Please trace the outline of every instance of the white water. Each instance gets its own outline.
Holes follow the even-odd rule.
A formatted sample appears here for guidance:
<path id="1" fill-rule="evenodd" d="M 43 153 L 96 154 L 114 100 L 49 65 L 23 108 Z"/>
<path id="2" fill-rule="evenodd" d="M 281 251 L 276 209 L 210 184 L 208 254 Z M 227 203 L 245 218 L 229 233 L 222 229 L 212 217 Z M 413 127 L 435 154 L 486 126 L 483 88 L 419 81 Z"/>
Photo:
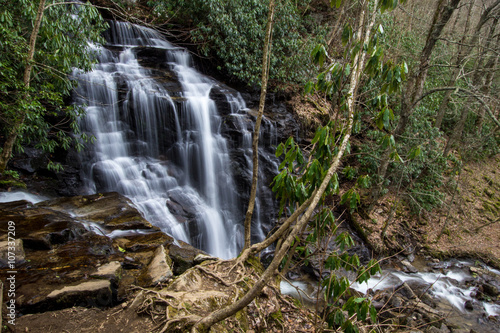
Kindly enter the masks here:
<path id="1" fill-rule="evenodd" d="M 182 240 L 222 258 L 230 258 L 236 256 L 242 244 L 242 227 L 236 219 L 241 217 L 226 141 L 220 133 L 220 119 L 214 101 L 208 97 L 215 82 L 197 72 L 191 65 L 191 58 L 185 50 L 176 47 L 164 40 L 153 30 L 118 22 L 111 22 L 111 28 L 108 34 L 108 48 L 100 48 L 99 63 L 91 73 L 78 73 L 79 86 L 76 103 L 86 106 L 86 116 L 80 121 L 83 131 L 95 136 L 96 142 L 83 157 L 89 192 L 117 191 L 129 197 L 149 221 L 177 239 Z M 182 89 L 178 91 L 165 89 L 160 75 L 165 72 L 156 71 L 142 67 L 136 53 L 146 47 L 157 53 L 165 52 L 165 65 L 177 78 Z M 167 208 L 167 201 L 182 207 L 195 215 L 191 222 L 179 223 L 178 218 Z M 236 112 L 246 108 L 240 96 L 227 97 Z M 109 51 L 110 46 L 119 51 Z"/>
<path id="2" fill-rule="evenodd" d="M 445 300 L 456 309 L 462 313 L 466 313 L 465 304 L 466 301 L 474 301 L 473 293 L 475 292 L 475 287 L 471 287 L 467 288 L 459 286 L 459 282 L 472 278 L 470 274 L 463 269 L 450 268 L 446 273 L 432 272 L 407 273 L 386 271 L 381 274 L 374 276 L 366 282 L 361 284 L 353 283 L 350 287 L 364 294 L 370 289 L 374 291 L 378 290 L 382 290 L 397 286 L 404 282 L 413 281 L 428 284 L 430 284 L 429 293 L 437 298 Z M 486 302 L 480 302 L 487 316 L 493 316 L 500 315 L 500 306 Z"/>
<path id="3" fill-rule="evenodd" d="M 12 192 L 0 192 L 0 203 L 11 202 L 15 201 L 24 200 L 28 201 L 32 203 L 36 203 L 47 200 L 50 198 L 44 196 L 30 193 L 22 191 L 14 191 Z"/>

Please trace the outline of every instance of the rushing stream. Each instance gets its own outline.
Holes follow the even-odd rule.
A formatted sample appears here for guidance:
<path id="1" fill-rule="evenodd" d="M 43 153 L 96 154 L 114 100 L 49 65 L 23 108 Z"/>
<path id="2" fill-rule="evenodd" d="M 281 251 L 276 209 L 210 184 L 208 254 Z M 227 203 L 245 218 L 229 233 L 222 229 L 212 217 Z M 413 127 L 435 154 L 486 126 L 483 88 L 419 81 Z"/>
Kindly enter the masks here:
<path id="1" fill-rule="evenodd" d="M 351 288 L 370 298 L 378 298 L 374 295 L 387 295 L 384 306 L 385 309 L 397 308 L 397 303 L 400 307 L 403 302 L 396 300 L 401 297 L 398 291 L 405 290 L 406 285 L 421 301 L 423 306 L 430 304 L 432 309 L 439 312 L 442 317 L 447 318 L 447 323 L 451 323 L 468 330 L 474 330 L 474 332 L 498 332 L 498 318 L 500 318 L 500 302 L 493 297 L 484 292 L 484 286 L 489 285 L 497 289 L 500 285 L 500 271 L 486 265 L 464 260 L 451 260 L 437 263 L 429 262 L 420 259 L 410 271 L 397 270 L 387 267 L 383 269 L 382 273 L 372 277 L 367 282 L 360 284 L 353 282 Z M 318 283 L 310 280 L 299 280 L 295 281 L 281 281 L 281 292 L 299 299 L 305 304 L 313 308 L 318 298 L 322 300 L 322 296 L 318 296 Z"/>
<path id="2" fill-rule="evenodd" d="M 232 172 L 227 140 L 221 134 L 221 119 L 215 103 L 210 94 L 216 82 L 212 79 L 202 75 L 193 68 L 190 54 L 184 49 L 175 46 L 165 40 L 153 30 L 121 22 L 110 22 L 110 28 L 105 37 L 109 44 L 100 49 L 99 62 L 94 71 L 87 73 L 76 73 L 80 85 L 76 93 L 76 104 L 85 105 L 86 115 L 81 121 L 82 131 L 96 137 L 95 144 L 88 145 L 87 153 L 83 155 L 85 178 L 90 192 L 117 191 L 129 197 L 149 221 L 177 239 L 187 242 L 212 254 L 224 258 L 235 257 L 242 244 L 242 207 Z M 231 113 L 235 118 L 249 111 L 240 95 L 226 92 L 227 103 L 231 106 Z M 165 62 L 156 66 L 165 69 L 161 71 L 141 65 L 141 55 L 152 53 Z M 243 147 L 250 148 L 251 133 L 242 125 Z M 257 206 L 257 225 L 260 213 Z"/>

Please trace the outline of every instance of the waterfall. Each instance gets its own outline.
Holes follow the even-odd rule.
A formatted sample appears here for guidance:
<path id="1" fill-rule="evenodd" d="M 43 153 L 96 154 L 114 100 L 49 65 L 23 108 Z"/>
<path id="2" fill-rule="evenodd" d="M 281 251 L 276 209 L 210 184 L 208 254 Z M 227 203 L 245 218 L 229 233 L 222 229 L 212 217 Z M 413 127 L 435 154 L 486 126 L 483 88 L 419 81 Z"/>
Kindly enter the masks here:
<path id="1" fill-rule="evenodd" d="M 86 115 L 80 121 L 82 132 L 95 136 L 95 144 L 89 144 L 82 156 L 85 181 L 90 192 L 118 191 L 131 199 L 147 220 L 175 238 L 189 243 L 214 255 L 224 258 L 230 258 L 237 255 L 243 243 L 242 208 L 247 204 L 241 202 L 232 171 L 228 143 L 221 133 L 221 117 L 210 94 L 216 82 L 194 70 L 189 52 L 166 41 L 154 30 L 121 22 L 110 22 L 110 28 L 105 35 L 108 45 L 99 48 L 98 63 L 93 71 L 88 73 L 75 73 L 79 82 L 75 95 L 75 103 L 85 107 Z M 231 107 L 231 116 L 240 117 L 249 111 L 240 95 L 226 92 L 227 102 Z M 251 132 L 242 124 L 240 129 L 244 137 L 241 149 L 246 151 L 245 156 L 251 156 Z M 254 229 L 261 229 L 260 214 L 257 209 L 257 224 Z M 165 61 L 159 63 L 148 58 L 151 54 Z M 264 236 L 258 233 L 255 238 L 260 239 Z"/>

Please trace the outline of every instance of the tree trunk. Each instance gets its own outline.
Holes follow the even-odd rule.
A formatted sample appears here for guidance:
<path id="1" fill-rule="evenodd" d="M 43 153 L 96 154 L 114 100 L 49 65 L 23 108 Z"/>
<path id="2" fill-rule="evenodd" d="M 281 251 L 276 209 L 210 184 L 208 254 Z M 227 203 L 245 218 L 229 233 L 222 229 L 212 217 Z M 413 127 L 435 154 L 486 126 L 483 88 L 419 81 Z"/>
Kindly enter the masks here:
<path id="1" fill-rule="evenodd" d="M 464 46 L 469 32 L 470 24 L 470 20 L 475 0 L 472 0 L 469 6 L 468 12 L 466 18 L 466 22 L 463 34 L 458 47 L 456 60 L 455 67 L 452 72 L 450 79 L 447 86 L 454 86 L 457 81 L 463 65 L 463 62 L 468 53 L 470 53 L 471 48 L 469 47 L 469 52 L 466 51 Z M 439 108 L 434 126 L 439 129 L 440 128 L 445 114 L 448 107 L 449 100 L 453 91 L 449 90 L 445 94 Z M 457 15 L 457 21 L 459 16 Z"/>
<path id="2" fill-rule="evenodd" d="M 478 67 L 476 70 L 474 81 L 477 82 L 479 81 L 479 77 L 484 77 L 484 83 L 480 88 L 482 93 L 487 94 L 491 89 L 496 72 L 496 68 L 498 64 L 499 58 L 497 53 L 500 46 L 500 35 L 496 35 L 495 51 L 491 52 L 487 61 L 483 68 Z M 499 19 L 496 16 L 492 24 L 485 49 L 485 54 L 492 44 L 494 36 Z M 476 130 L 477 134 L 481 134 L 485 116 L 485 109 L 481 108 L 479 111 L 477 120 L 476 121 Z M 481 59 L 484 57 L 478 57 Z"/>
<path id="3" fill-rule="evenodd" d="M 453 147 L 456 142 L 458 142 L 462 134 L 469 111 L 469 108 L 466 106 L 464 106 L 461 113 L 460 118 L 456 125 L 455 126 L 451 135 L 444 150 L 443 156 L 447 156 Z"/>
<path id="4" fill-rule="evenodd" d="M 35 22 L 30 38 L 28 56 L 26 60 L 26 66 L 24 71 L 23 80 L 26 91 L 24 97 L 24 99 L 29 101 L 30 97 L 29 93 L 29 89 L 31 77 L 31 73 L 36 46 L 36 42 L 44 12 L 46 0 L 41 0 L 39 5 Z M 0 174 L 4 171 L 11 157 L 14 145 L 18 135 L 19 131 L 25 120 L 26 115 L 26 111 L 22 110 L 19 110 L 21 113 L 20 117 L 13 125 L 5 141 L 2 152 L 0 156 Z"/>
<path id="5" fill-rule="evenodd" d="M 258 144 L 260 131 L 260 127 L 263 115 L 266 95 L 269 70 L 269 63 L 271 43 L 271 35 L 274 12 L 274 0 L 270 0 L 265 39 L 263 51 L 262 70 L 261 90 L 258 114 L 254 129 L 252 145 L 253 155 L 253 167 L 252 182 L 249 203 L 245 218 L 244 225 L 245 241 L 243 251 L 251 246 L 251 222 L 255 204 L 258 179 Z"/>
<path id="6" fill-rule="evenodd" d="M 347 147 L 351 134 L 354 117 L 354 104 L 361 74 L 364 68 L 365 58 L 365 53 L 358 53 L 353 62 L 353 68 L 351 77 L 349 90 L 347 94 L 348 122 L 344 137 L 339 148 L 339 152 L 335 157 L 320 186 L 311 198 L 311 202 L 304 214 L 299 219 L 297 223 L 287 237 L 274 257 L 271 263 L 260 278 L 248 292 L 244 296 L 234 303 L 222 309 L 212 312 L 195 324 L 192 329 L 192 333 L 207 331 L 214 324 L 236 313 L 248 305 L 254 298 L 258 296 L 264 287 L 275 274 L 281 262 L 295 238 L 302 229 L 308 222 L 327 187 L 331 179 L 336 172 L 340 164 L 341 159 Z M 365 8 L 363 8 L 360 15 L 360 19 L 357 36 L 361 36 L 365 22 Z M 368 42 L 371 30 L 375 20 L 375 12 L 373 12 L 373 16 L 371 21 L 366 28 L 366 32 L 364 41 Z M 374 7 L 376 12 L 377 7 L 376 4 Z"/>
<path id="7" fill-rule="evenodd" d="M 423 93 L 424 84 L 427 76 L 431 56 L 435 46 L 440 37 L 445 26 L 458 6 L 461 0 L 452 0 L 448 3 L 444 0 L 439 0 L 436 8 L 431 26 L 429 30 L 425 45 L 420 55 L 420 59 L 419 66 L 412 78 L 408 80 L 406 88 L 403 92 L 401 100 L 400 117 L 397 125 L 393 133 L 395 140 L 404 133 L 409 122 L 410 117 L 414 110 L 415 102 L 419 100 Z M 384 181 L 386 177 L 387 170 L 390 162 L 391 148 L 389 147 L 383 153 L 377 175 L 378 180 L 376 186 L 372 192 L 372 201 L 371 208 L 377 202 L 381 195 Z"/>

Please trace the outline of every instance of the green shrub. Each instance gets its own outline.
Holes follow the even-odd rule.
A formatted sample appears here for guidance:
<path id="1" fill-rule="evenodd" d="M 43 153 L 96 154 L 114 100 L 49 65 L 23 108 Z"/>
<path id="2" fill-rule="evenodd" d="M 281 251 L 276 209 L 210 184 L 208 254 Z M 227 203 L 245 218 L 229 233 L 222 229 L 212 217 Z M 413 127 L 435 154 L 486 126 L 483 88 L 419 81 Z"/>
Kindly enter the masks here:
<path id="1" fill-rule="evenodd" d="M 240 80 L 245 81 L 250 85 L 260 85 L 264 33 L 267 17 L 268 1 L 246 0 L 237 1 L 225 0 L 174 0 L 167 3 L 163 1 L 150 1 L 149 4 L 154 7 L 157 12 L 165 13 L 175 20 L 183 23 L 192 22 L 191 38 L 198 46 L 199 51 L 205 56 L 216 56 L 224 65 L 219 67 Z M 270 62 L 270 80 L 289 83 L 302 83 L 310 77 L 309 70 L 313 67 L 309 60 L 309 55 L 314 45 L 325 36 L 326 30 L 311 24 L 311 19 L 304 14 L 303 9 L 308 5 L 309 0 L 301 2 L 300 7 L 294 1 L 286 0 L 278 3 L 274 20 L 272 42 L 272 54 Z M 312 27 L 315 31 L 307 31 Z"/>

